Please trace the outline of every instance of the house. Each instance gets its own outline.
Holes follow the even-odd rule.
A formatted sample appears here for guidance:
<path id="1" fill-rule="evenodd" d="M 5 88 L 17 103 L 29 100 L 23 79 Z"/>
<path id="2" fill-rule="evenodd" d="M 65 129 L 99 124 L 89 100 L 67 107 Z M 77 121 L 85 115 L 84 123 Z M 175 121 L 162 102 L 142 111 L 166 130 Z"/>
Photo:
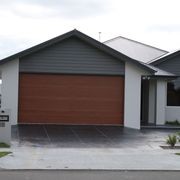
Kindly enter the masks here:
<path id="1" fill-rule="evenodd" d="M 131 128 L 140 129 L 141 124 L 152 123 L 159 125 L 165 124 L 165 106 L 166 86 L 167 82 L 175 78 L 175 75 L 148 64 L 138 61 L 104 44 L 99 42 L 84 34 L 76 30 L 67 33 L 4 59 L 0 60 L 0 70 L 2 82 L 2 108 L 7 108 L 11 110 L 11 120 L 12 124 L 37 124 L 41 123 L 50 124 L 78 124 L 82 125 L 87 124 L 92 125 L 96 124 L 105 125 L 119 125 Z"/>
<path id="2" fill-rule="evenodd" d="M 167 53 L 168 53 L 167 51 L 154 47 L 140 42 L 130 39 L 120 36 L 114 38 L 104 42 L 107 46 L 109 46 L 114 49 L 132 58 L 146 63 L 150 61 L 151 60 L 166 54 Z"/>

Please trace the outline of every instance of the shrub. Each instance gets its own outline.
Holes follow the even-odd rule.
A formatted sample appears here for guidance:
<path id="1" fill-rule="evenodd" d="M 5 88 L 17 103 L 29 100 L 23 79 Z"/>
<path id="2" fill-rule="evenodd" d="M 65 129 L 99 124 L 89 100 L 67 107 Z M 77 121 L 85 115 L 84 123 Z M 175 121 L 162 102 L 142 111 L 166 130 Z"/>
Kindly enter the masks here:
<path id="1" fill-rule="evenodd" d="M 5 144 L 7 143 L 0 142 L 0 148 L 9 148 L 11 146 L 7 144 Z"/>
<path id="2" fill-rule="evenodd" d="M 166 141 L 166 143 L 172 147 L 173 148 L 174 148 L 176 143 L 177 143 L 177 136 L 173 134 L 174 135 L 168 135 L 168 137 Z"/>
<path id="3" fill-rule="evenodd" d="M 165 124 L 168 125 L 180 126 L 180 122 L 177 120 L 173 120 L 175 121 L 166 121 Z"/>

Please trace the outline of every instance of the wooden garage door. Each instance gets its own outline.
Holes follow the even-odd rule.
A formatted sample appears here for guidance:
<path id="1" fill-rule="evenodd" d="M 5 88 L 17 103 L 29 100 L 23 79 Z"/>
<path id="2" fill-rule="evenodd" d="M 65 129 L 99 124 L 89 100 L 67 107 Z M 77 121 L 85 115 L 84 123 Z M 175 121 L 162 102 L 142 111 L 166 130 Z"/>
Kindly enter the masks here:
<path id="1" fill-rule="evenodd" d="M 124 78 L 117 76 L 95 76 L 73 75 L 61 75 L 39 74 L 20 74 L 19 84 L 19 123 L 44 123 L 67 124 L 123 124 L 123 115 L 124 93 Z"/>

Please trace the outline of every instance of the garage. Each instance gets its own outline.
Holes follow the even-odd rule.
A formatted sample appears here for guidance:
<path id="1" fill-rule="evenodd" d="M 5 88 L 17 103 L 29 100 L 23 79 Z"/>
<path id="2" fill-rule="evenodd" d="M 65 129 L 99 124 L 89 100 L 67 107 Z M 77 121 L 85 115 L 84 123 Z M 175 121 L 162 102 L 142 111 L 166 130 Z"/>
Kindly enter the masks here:
<path id="1" fill-rule="evenodd" d="M 71 31 L 51 39 L 1 60 L 0 65 L 2 84 L 2 91 L 1 104 L 2 108 L 11 110 L 11 125 L 24 124 L 36 124 L 92 125 L 121 125 L 126 127 L 140 129 L 141 85 L 142 77 L 148 74 L 154 76 L 156 72 L 152 67 L 133 59 L 115 50 L 75 29 Z"/>
<path id="2" fill-rule="evenodd" d="M 115 125 L 123 125 L 124 98 L 124 76 L 114 76 L 80 75 L 73 75 L 51 74 L 44 73 L 40 74 L 34 73 L 20 73 L 19 78 L 19 115 L 18 119 L 19 123 L 24 124 L 86 124 L 90 125 L 94 124 Z"/>

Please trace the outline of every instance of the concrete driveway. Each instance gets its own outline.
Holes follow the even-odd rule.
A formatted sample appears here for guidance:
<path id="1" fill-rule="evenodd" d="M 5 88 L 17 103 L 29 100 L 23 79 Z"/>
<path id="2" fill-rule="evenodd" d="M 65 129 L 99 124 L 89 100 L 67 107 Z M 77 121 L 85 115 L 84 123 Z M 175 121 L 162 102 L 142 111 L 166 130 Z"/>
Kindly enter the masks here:
<path id="1" fill-rule="evenodd" d="M 180 156 L 174 154 L 179 150 L 163 150 L 158 146 L 165 144 L 165 140 L 168 134 L 176 132 L 178 130 L 151 130 L 149 129 L 137 131 L 120 127 L 100 126 L 65 126 L 43 125 L 23 125 L 14 127 L 12 128 L 12 145 L 10 149 L 13 153 L 13 154 L 0 159 L 0 168 L 11 169 L 103 169 L 146 170 L 180 170 Z"/>
<path id="2" fill-rule="evenodd" d="M 162 144 L 169 133 L 170 134 L 175 132 L 178 130 L 144 130 L 146 129 L 140 131 L 116 126 L 75 126 L 41 125 L 20 125 L 12 127 L 12 137 L 13 141 L 20 146 L 27 145 L 25 146 L 48 147 L 73 148 L 130 148 L 135 149 L 144 147 L 151 148 L 156 148 L 156 145 Z"/>

